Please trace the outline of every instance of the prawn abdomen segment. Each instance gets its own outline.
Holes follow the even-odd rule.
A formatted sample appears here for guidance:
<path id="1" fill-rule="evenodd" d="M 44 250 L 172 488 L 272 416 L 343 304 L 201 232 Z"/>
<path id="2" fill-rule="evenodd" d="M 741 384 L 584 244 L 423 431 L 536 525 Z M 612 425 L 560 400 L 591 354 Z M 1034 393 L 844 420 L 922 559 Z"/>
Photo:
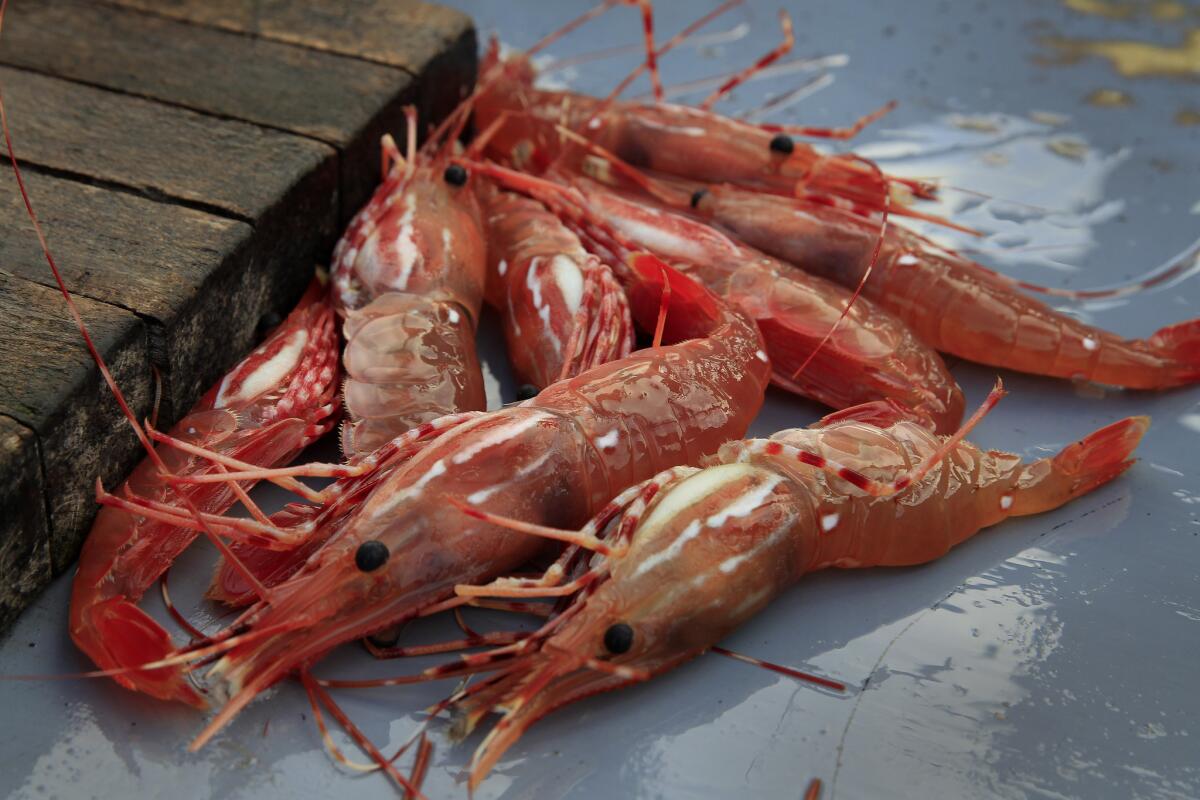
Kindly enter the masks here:
<path id="1" fill-rule="evenodd" d="M 475 347 L 475 328 L 473 319 L 459 303 L 433 296 L 393 292 L 382 295 L 363 308 L 349 313 L 344 326 L 346 336 L 344 401 L 352 419 L 344 431 L 343 442 L 347 453 L 367 453 L 414 426 L 457 411 L 482 410 L 486 404 L 482 375 Z"/>
<path id="2" fill-rule="evenodd" d="M 701 457 L 713 453 L 725 440 L 742 436 L 761 405 L 766 375 L 765 362 L 760 362 L 761 370 L 756 374 L 753 365 L 728 356 L 727 345 L 705 339 L 638 352 L 621 361 L 598 367 L 576 378 L 550 386 L 529 404 L 570 414 L 602 462 L 606 486 L 602 491 L 609 495 L 655 472 L 676 465 L 698 463 Z"/>
<path id="3" fill-rule="evenodd" d="M 964 400 L 961 390 L 937 352 L 920 341 L 904 323 L 869 299 L 859 297 L 850 306 L 845 320 L 839 320 L 850 298 L 848 292 L 820 278 L 794 270 L 786 274 L 753 262 L 733 275 L 727 296 L 754 316 L 764 336 L 773 367 L 773 382 L 785 389 L 798 391 L 838 410 L 882 398 L 894 400 L 929 419 L 938 432 L 949 433 L 961 422 Z"/>
<path id="4" fill-rule="evenodd" d="M 488 299 L 501 312 L 510 360 L 519 380 L 541 389 L 562 378 L 571 377 L 595 365 L 627 355 L 632 348 L 632 327 L 627 304 L 607 265 L 584 250 L 577 236 L 540 202 L 510 191 L 483 191 L 489 237 Z"/>

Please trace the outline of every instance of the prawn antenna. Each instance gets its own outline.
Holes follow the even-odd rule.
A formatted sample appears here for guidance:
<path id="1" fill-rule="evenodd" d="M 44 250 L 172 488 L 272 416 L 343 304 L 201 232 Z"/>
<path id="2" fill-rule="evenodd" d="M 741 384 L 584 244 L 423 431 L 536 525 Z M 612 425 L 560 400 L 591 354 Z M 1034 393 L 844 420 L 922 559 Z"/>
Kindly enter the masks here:
<path id="1" fill-rule="evenodd" d="M 300 673 L 300 679 L 307 693 L 325 745 L 339 762 L 358 771 L 382 770 L 404 790 L 406 798 L 424 798 L 419 789 L 419 781 L 423 776 L 424 768 L 422 762 L 428 763 L 428 755 L 424 751 L 428 743 L 423 734 L 420 738 L 422 742 L 414 766 L 414 781 L 403 775 L 393 763 L 413 743 L 411 739 L 402 746 L 392 758 L 386 758 L 366 735 L 337 704 L 325 689 L 305 670 Z M 362 765 L 347 758 L 334 744 L 325 725 L 321 709 L 323 704 L 359 747 L 371 757 L 374 765 Z"/>
<path id="2" fill-rule="evenodd" d="M 795 42 L 791 17 L 784 9 L 778 13 L 784 40 L 774 49 L 762 56 L 755 62 L 730 78 L 703 101 L 698 108 L 704 111 L 710 111 L 716 102 L 730 93 L 734 89 L 746 81 L 756 73 L 761 71 L 792 50 Z"/>
<path id="3" fill-rule="evenodd" d="M 846 692 L 846 684 L 828 678 L 770 662 L 750 656 L 719 646 L 714 645 L 708 650 L 734 660 L 762 668 L 838 692 Z"/>

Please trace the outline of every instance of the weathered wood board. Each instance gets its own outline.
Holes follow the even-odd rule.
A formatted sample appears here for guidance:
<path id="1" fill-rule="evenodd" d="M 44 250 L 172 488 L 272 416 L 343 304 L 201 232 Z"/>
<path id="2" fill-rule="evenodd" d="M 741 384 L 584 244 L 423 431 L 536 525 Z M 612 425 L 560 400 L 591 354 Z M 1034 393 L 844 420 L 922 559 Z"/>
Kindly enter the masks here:
<path id="1" fill-rule="evenodd" d="M 0 584 L 0 622 L 12 619 L 52 577 L 50 562 L 48 516 L 44 490 L 45 486 L 36 438 L 33 431 L 10 417 L 0 415 L 0 471 L 6 478 L 0 485 L 0 574 L 5 578 Z"/>
<path id="2" fill-rule="evenodd" d="M 96 340 L 138 414 L 151 412 L 157 372 L 161 379 L 160 422 L 173 422 L 253 343 L 262 319 L 285 312 L 308 284 L 315 264 L 324 263 L 343 222 L 364 202 L 378 180 L 380 135 L 403 137 L 403 106 L 414 103 L 428 123 L 457 103 L 475 73 L 475 36 L 465 15 L 426 3 L 323 4 L 273 2 L 248 5 L 187 0 L 165 3 L 12 0 L 0 40 L 0 78 L 15 144 L 52 250 Z M 51 577 L 69 569 L 94 515 L 93 481 L 116 485 L 141 452 L 85 350 L 51 277 L 8 169 L 0 179 L 0 631 Z"/>
<path id="3" fill-rule="evenodd" d="M 383 133 L 401 134 L 404 129 L 403 105 L 418 103 L 417 81 L 412 73 L 347 57 L 263 39 L 229 35 L 224 31 L 81 0 L 18 0 L 9 4 L 11 17 L 0 56 L 2 63 L 176 106 L 206 114 L 297 134 L 323 142 L 340 151 L 340 188 L 344 220 L 365 201 L 379 174 L 378 141 Z M 87 42 L 83 54 L 77 42 Z"/>
<path id="4" fill-rule="evenodd" d="M 0 272 L 0 413 L 26 426 L 39 442 L 45 482 L 44 495 L 49 514 L 49 552 L 55 573 L 63 572 L 75 556 L 94 512 L 94 481 L 98 476 L 109 486 L 120 480 L 139 451 L 136 441 L 120 420 L 120 412 L 84 346 L 58 291 Z M 77 297 L 77 302 L 94 340 L 135 412 L 145 417 L 151 410 L 154 391 L 146 327 L 136 315 L 116 306 Z M 18 506 L 30 500 L 18 497 Z"/>
<path id="5" fill-rule="evenodd" d="M 460 96 L 459 88 L 468 85 L 474 75 L 477 43 L 475 32 L 469 18 L 455 10 L 419 0 L 312 0 L 303 3 L 292 0 L 258 0 L 250 4 L 241 0 L 112 0 L 115 4 L 166 17 L 327 52 L 349 56 L 402 69 L 422 78 L 418 83 L 418 105 L 423 119 L 439 119 L 456 104 Z"/>

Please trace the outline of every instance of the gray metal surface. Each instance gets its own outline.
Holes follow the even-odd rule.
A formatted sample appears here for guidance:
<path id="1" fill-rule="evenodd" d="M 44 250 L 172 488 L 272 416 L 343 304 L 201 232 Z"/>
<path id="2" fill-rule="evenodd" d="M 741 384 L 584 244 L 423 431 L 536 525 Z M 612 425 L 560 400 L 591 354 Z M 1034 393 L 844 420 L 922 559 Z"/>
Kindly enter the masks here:
<path id="1" fill-rule="evenodd" d="M 716 656 L 705 656 L 650 684 L 578 703 L 537 723 L 475 793 L 479 798 L 799 797 L 813 776 L 825 781 L 825 797 L 1180 798 L 1200 796 L 1200 695 L 1193 680 L 1200 657 L 1200 392 L 1121 393 L 1005 373 L 1011 393 L 972 438 L 1034 457 L 1132 412 L 1154 416 L 1138 465 L 1120 480 L 1054 513 L 1003 523 L 925 568 L 824 573 L 807 579 L 726 643 L 735 650 L 844 679 L 853 689 L 840 697 Z M 1038 40 L 1055 36 L 1178 44 L 1200 21 L 1192 4 L 1173 22 L 1136 10 L 1123 19 L 1080 13 L 1051 2 L 792 3 L 799 55 L 846 55 L 825 68 L 753 83 L 722 106 L 736 112 L 827 73 L 812 95 L 772 119 L 838 125 L 895 97 L 902 106 L 853 144 L 905 174 L 938 176 L 996 199 L 947 190 L 944 209 L 989 234 L 974 246 L 985 262 L 1026 280 L 1077 288 L 1115 285 L 1149 273 L 1187 251 L 1200 231 L 1200 127 L 1176 124 L 1176 114 L 1200 105 L 1197 79 L 1121 78 L 1104 59 L 1049 66 L 1034 62 L 1056 52 Z M 104 681 L 0 681 L 0 796 L 322 797 L 352 792 L 365 798 L 395 795 L 382 777 L 349 775 L 325 755 L 302 691 L 286 684 L 253 706 L 201 753 L 185 752 L 204 720 L 194 710 L 153 703 Z M 0 645 L 0 674 L 76 672 L 90 667 L 65 636 L 68 586 L 60 579 Z M 731 70 L 777 43 L 776 2 L 754 0 L 710 28 L 734 32 L 723 41 L 681 50 L 663 62 L 668 84 Z M 1131 337 L 1200 314 L 1200 278 L 1189 274 L 1116 301 L 1067 304 L 1067 311 Z M 450 686 L 340 692 L 337 699 L 385 751 L 415 729 L 422 709 Z M 515 48 L 527 45 L 589 3 L 518 3 L 454 2 Z M 453 746 L 435 724 L 437 746 L 426 789 L 431 798 L 467 796 L 462 771 L 479 736 Z M 639 41 L 636 14 L 622 9 L 551 49 L 558 56 Z M 320 675 L 386 674 L 417 669 L 413 662 L 376 664 L 357 647 L 345 647 L 317 668 Z M 754 432 L 809 423 L 820 414 L 816 407 L 773 392 Z M 565 77 L 578 89 L 603 93 L 631 63 L 627 58 L 588 63 Z M 175 592 L 185 609 L 196 603 L 209 555 L 199 551 L 177 569 Z M 995 372 L 959 362 L 952 366 L 973 404 L 982 400 Z M 659 3 L 660 31 L 674 32 L 701 10 L 690 3 Z M 1121 89 L 1133 104 L 1117 108 L 1085 102 L 1096 89 Z M 494 402 L 511 397 L 499 353 L 492 352 Z M 453 628 L 436 622 L 423 636 L 451 636 Z M 1121 10 L 1124 5 L 1075 2 L 1079 6 Z"/>

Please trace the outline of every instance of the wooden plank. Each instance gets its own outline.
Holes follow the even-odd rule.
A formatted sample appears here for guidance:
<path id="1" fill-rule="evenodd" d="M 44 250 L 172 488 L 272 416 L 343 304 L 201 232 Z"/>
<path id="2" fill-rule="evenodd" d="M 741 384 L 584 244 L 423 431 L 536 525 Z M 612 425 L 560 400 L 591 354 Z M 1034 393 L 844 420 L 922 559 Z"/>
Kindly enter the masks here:
<path id="1" fill-rule="evenodd" d="M 93 482 L 98 477 L 115 486 L 137 459 L 140 449 L 128 427 L 119 421 L 122 416 L 66 312 L 63 299 L 57 291 L 0 272 L 0 414 L 19 422 L 35 434 L 41 449 L 49 511 L 49 553 L 54 574 L 62 573 L 73 561 L 95 511 Z M 145 327 L 135 315 L 117 307 L 77 297 L 82 315 L 136 413 L 149 414 L 153 392 Z"/>
<path id="2" fill-rule="evenodd" d="M 402 68 L 420 78 L 419 103 L 422 119 L 439 120 L 458 102 L 461 88 L 471 85 L 476 70 L 477 42 L 472 20 L 457 10 L 418 0 L 313 0 L 304 3 L 291 0 L 258 0 L 250 4 L 242 0 L 109 0 L 116 4 L 196 24 L 204 25 Z"/>
<path id="3" fill-rule="evenodd" d="M 0 76 L 18 154 L 25 162 L 63 171 L 82 178 L 125 187 L 156 198 L 168 198 L 249 221 L 260 221 L 282 212 L 307 214 L 291 223 L 295 234 L 317 228 L 323 240 L 331 239 L 336 198 L 334 150 L 321 142 L 236 121 L 219 119 L 190 111 L 16 69 L 0 67 Z"/>
<path id="4" fill-rule="evenodd" d="M 260 0 L 250 3 L 240 0 L 113 0 L 116 4 L 186 21 L 365 59 L 406 69 L 415 75 L 421 75 L 429 63 L 453 48 L 456 42 L 469 32 L 473 39 L 473 27 L 468 15 L 447 7 L 415 0 L 359 0 L 355 2 L 340 0 L 313 0 L 307 3 L 288 0 Z"/>
<path id="5" fill-rule="evenodd" d="M 154 15 L 77 0 L 17 0 L 9 5 L 0 62 L 100 87 L 179 105 L 193 110 L 301 134 L 331 144 L 342 153 L 340 183 L 345 219 L 364 203 L 379 179 L 379 137 L 388 131 L 403 141 L 403 106 L 418 101 L 415 81 L 409 71 L 297 46 L 176 21 Z"/>
<path id="6" fill-rule="evenodd" d="M 4 629 L 51 578 L 49 551 L 49 537 L 43 480 L 35 435 L 32 431 L 9 417 L 0 415 L 0 475 L 6 476 L 6 480 L 0 482 L 0 574 L 4 579 L 0 581 L 0 630 Z"/>
<path id="7" fill-rule="evenodd" d="M 265 312 L 286 313 L 302 293 L 312 274 L 311 260 L 279 265 L 269 256 L 276 244 L 256 235 L 248 224 L 169 204 L 31 172 L 26 175 L 29 191 L 67 284 L 73 293 L 135 311 L 147 324 L 151 357 L 163 378 L 163 419 L 176 419 L 252 345 L 259 319 Z M 9 171 L 0 171 L 0 264 L 6 272 L 53 288 L 54 284 Z"/>

